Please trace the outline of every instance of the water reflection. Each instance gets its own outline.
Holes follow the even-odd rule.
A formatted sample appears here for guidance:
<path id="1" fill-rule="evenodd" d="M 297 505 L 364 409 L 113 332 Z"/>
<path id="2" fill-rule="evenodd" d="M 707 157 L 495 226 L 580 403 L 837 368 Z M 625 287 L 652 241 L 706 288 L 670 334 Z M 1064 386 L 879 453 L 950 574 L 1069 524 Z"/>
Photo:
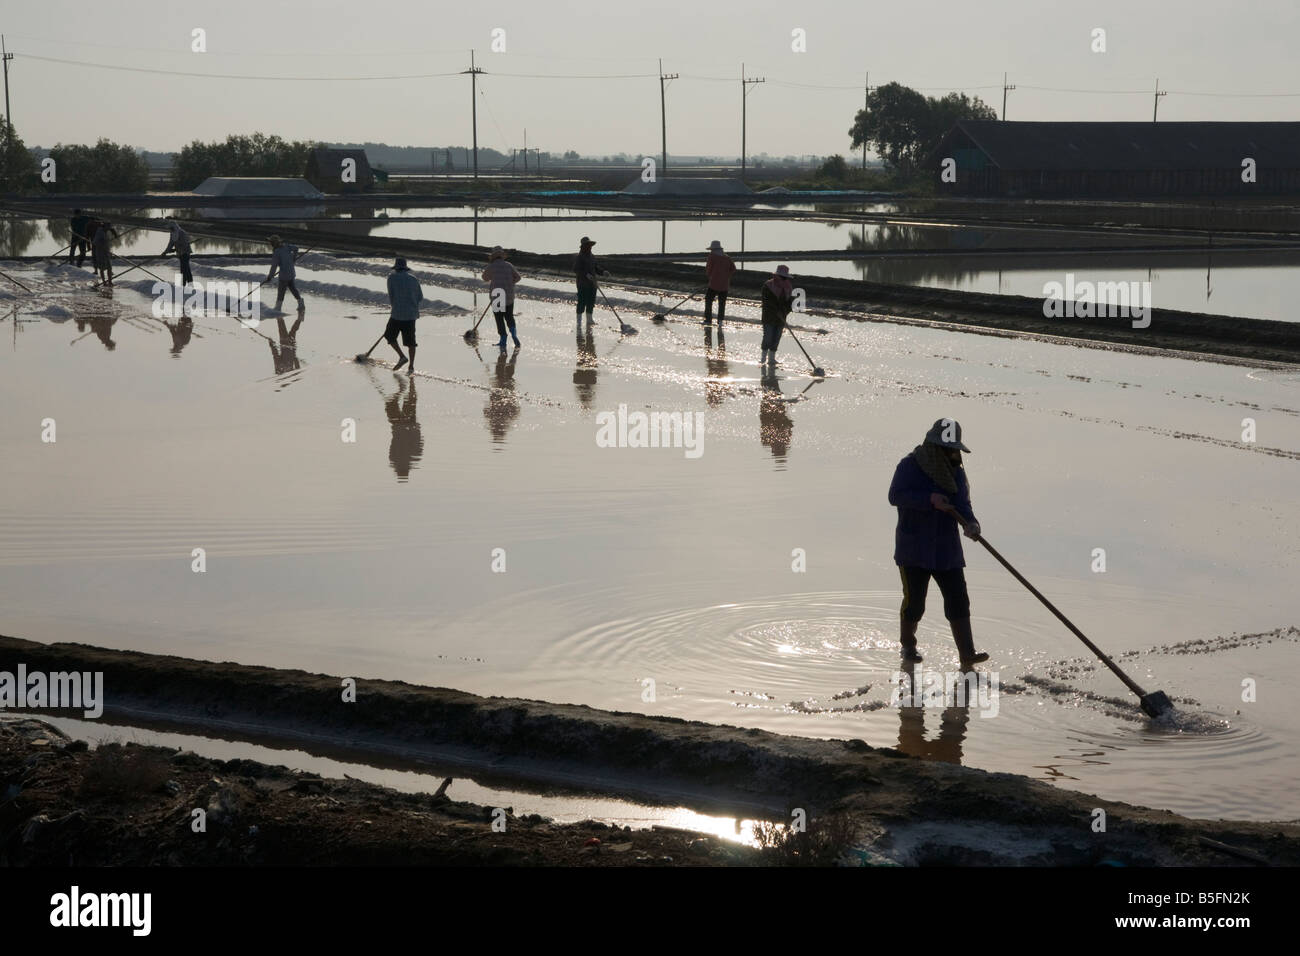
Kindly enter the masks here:
<path id="1" fill-rule="evenodd" d="M 769 449 L 778 467 L 783 466 L 787 459 L 789 446 L 792 442 L 793 422 L 787 411 L 788 402 L 783 395 L 775 369 L 764 365 L 761 380 L 762 391 L 759 408 L 761 444 Z"/>
<path id="2" fill-rule="evenodd" d="M 411 472 L 421 459 L 423 452 L 423 438 L 417 416 L 417 397 L 414 377 L 393 373 L 396 390 L 389 394 L 376 382 L 384 399 L 385 413 L 391 428 L 391 437 L 389 451 L 389 462 L 399 482 L 407 481 Z"/>
<path id="3" fill-rule="evenodd" d="M 77 330 L 83 334 L 72 340 L 71 344 L 75 345 L 82 339 L 92 334 L 98 337 L 100 341 L 108 351 L 114 351 L 118 344 L 112 338 L 113 327 L 117 321 L 117 315 L 111 312 L 105 311 L 101 312 L 81 315 L 75 319 Z"/>
<path id="4" fill-rule="evenodd" d="M 587 323 L 584 329 L 580 323 L 575 332 L 577 351 L 577 362 L 573 376 L 573 380 L 577 399 L 585 410 L 590 410 L 594 404 L 597 379 L 597 358 L 592 324 Z"/>
<path id="5" fill-rule="evenodd" d="M 266 338 L 272 354 L 276 376 L 299 370 L 301 366 L 297 353 L 296 335 L 305 318 L 300 313 L 291 328 L 286 326 L 284 316 L 276 316 L 279 343 L 269 337 Z"/>
<path id="6" fill-rule="evenodd" d="M 172 345 L 169 353 L 175 358 L 179 358 L 181 352 L 190 341 L 193 334 L 194 324 L 190 315 L 185 314 L 174 323 L 162 320 L 171 335 Z"/>
<path id="7" fill-rule="evenodd" d="M 708 405 L 712 408 L 716 408 L 735 392 L 735 385 L 732 381 L 730 368 L 726 358 L 726 349 L 725 336 L 721 328 L 717 329 L 717 347 L 715 352 L 714 345 L 714 331 L 712 327 L 704 327 L 706 367 L 705 397 Z"/>
<path id="8" fill-rule="evenodd" d="M 499 354 L 492 369 L 492 381 L 487 403 L 483 413 L 494 443 L 502 446 L 510 428 L 520 414 L 520 403 L 515 390 L 515 367 L 520 350 L 517 346 L 508 356 L 503 349 Z"/>
<path id="9" fill-rule="evenodd" d="M 924 759 L 960 764 L 963 753 L 962 748 L 970 716 L 968 702 L 966 706 L 955 706 L 957 696 L 954 691 L 954 706 L 944 706 L 940 714 L 938 736 L 930 741 L 925 738 L 925 714 L 927 710 L 936 711 L 936 707 L 912 706 L 899 706 L 900 724 L 897 749 L 906 754 Z M 924 690 L 916 685 L 913 662 L 900 662 L 900 673 L 905 683 L 900 689 L 904 697 L 913 701 L 924 696 Z"/>

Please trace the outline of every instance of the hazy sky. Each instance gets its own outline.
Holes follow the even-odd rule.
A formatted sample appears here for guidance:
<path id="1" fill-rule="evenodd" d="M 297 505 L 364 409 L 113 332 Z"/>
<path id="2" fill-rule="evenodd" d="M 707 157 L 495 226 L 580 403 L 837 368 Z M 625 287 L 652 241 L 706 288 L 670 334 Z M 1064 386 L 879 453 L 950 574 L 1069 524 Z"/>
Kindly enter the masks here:
<path id="1" fill-rule="evenodd" d="M 479 143 L 504 150 L 527 143 L 552 151 L 658 153 L 660 139 L 657 58 L 682 77 L 668 86 L 668 152 L 737 156 L 740 148 L 740 69 L 769 79 L 749 95 L 749 153 L 791 154 L 848 152 L 847 130 L 861 101 L 865 70 L 874 84 L 895 80 L 930 93 L 965 90 L 1000 108 L 1003 70 L 1010 73 L 1009 119 L 1148 120 L 1156 77 L 1170 93 L 1160 101 L 1160 119 L 1296 119 L 1300 106 L 1300 75 L 1294 58 L 1300 7 L 1296 0 L 1098 0 L 1067 4 L 997 0 L 871 4 L 856 0 L 744 3 L 721 0 L 435 3 L 412 0 L 224 0 L 217 2 L 45 0 L 7 4 L 2 23 L 10 53 L 10 89 L 15 127 L 29 146 L 111 139 L 149 149 L 175 150 L 192 140 L 259 131 L 291 138 L 417 145 L 469 144 L 469 77 L 363 80 L 358 77 L 449 73 L 467 68 L 471 46 L 488 75 L 480 77 Z M 51 58 L 158 71 L 299 79 L 233 79 L 113 70 L 55 62 Z M 191 52 L 191 30 L 206 29 L 207 53 Z M 1107 52 L 1091 52 L 1092 30 L 1105 28 Z M 491 53 L 493 28 L 505 29 L 506 53 Z M 792 52 L 792 29 L 806 30 L 806 53 Z M 538 78 L 538 75 L 613 74 L 593 79 Z M 1054 92 L 1033 88 L 1134 91 L 1139 93 Z M 1295 94 L 1288 96 L 1204 96 L 1191 93 Z"/>

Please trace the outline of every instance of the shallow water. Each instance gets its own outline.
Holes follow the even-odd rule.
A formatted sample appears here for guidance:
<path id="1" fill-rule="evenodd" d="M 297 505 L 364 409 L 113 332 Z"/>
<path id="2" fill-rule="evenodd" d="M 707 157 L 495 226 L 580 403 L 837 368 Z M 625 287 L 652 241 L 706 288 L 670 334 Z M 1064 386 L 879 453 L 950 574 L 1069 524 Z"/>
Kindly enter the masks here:
<path id="1" fill-rule="evenodd" d="M 461 339 L 487 301 L 469 270 L 430 263 L 416 270 L 443 316 L 422 319 L 417 376 L 352 362 L 382 331 L 384 263 L 309 255 L 299 265 L 306 317 L 263 315 L 255 330 L 221 314 L 196 316 L 188 344 L 150 313 L 150 279 L 125 278 L 111 300 L 89 291 L 87 275 L 9 263 L 0 266 L 42 294 L 4 300 L 0 337 L 0 478 L 0 633 L 438 685 L 826 736 L 846 736 L 1203 817 L 1297 818 L 1296 636 L 1231 640 L 1300 623 L 1294 485 L 1300 450 L 1300 374 L 809 315 L 798 338 L 831 377 L 815 384 L 789 337 L 776 376 L 760 373 L 754 304 L 733 302 L 723 340 L 699 326 L 694 302 L 661 327 L 648 320 L 660 299 L 611 286 L 612 304 L 640 333 L 621 337 L 603 300 L 593 328 L 576 330 L 567 286 L 525 279 L 519 294 L 521 350 L 498 353 L 488 318 L 477 351 Z M 996 707 L 892 708 L 898 592 L 886 491 L 894 465 L 942 415 L 963 421 L 976 510 L 992 543 L 1106 650 L 1145 688 L 1166 690 L 1189 716 L 1182 730 L 1148 723 L 1115 676 L 1083 659 L 1084 648 L 975 543 L 965 543 L 976 634 L 1002 684 Z M 597 414 L 630 410 L 704 414 L 703 449 L 597 447 Z M 953 671 L 956 657 L 934 594 L 920 634 L 926 669 Z M 196 268 L 199 277 L 262 278 L 262 262 Z M 1256 420 L 1256 442 L 1240 441 L 1245 417 Z M 193 548 L 206 549 L 206 572 L 192 571 Z M 1257 682 L 1257 703 L 1241 701 L 1245 679 Z M 45 418 L 56 421 L 57 441 L 40 441 Z M 1161 647 L 1203 638 L 1199 653 Z M 356 442 L 342 441 L 344 418 L 356 421 Z M 1093 572 L 1095 548 L 1105 548 L 1106 572 Z"/>
<path id="2" fill-rule="evenodd" d="M 732 216 L 658 220 L 620 210 L 541 207 L 344 207 L 312 212 L 285 210 L 276 218 L 266 208 L 181 210 L 179 215 L 213 219 L 268 218 L 268 234 L 279 219 L 313 228 L 363 235 L 505 247 L 549 254 L 575 252 L 583 234 L 595 237 L 599 254 L 675 254 L 700 257 L 715 238 L 732 252 L 791 252 L 781 260 L 800 276 L 820 276 L 1043 298 L 1047 283 L 1084 282 L 1150 283 L 1149 301 L 1154 307 L 1297 322 L 1293 304 L 1300 296 L 1300 252 L 1269 250 L 1247 253 L 1207 252 L 1203 244 L 1180 238 L 1159 239 L 1140 235 L 1112 235 L 1069 229 L 925 224 L 906 219 L 857 223 L 819 220 L 812 209 L 788 209 L 791 218 L 746 220 Z M 13 220 L 0 235 L 0 255 L 51 255 L 68 242 L 65 220 Z M 140 230 L 124 235 L 119 249 L 132 260 L 157 254 L 167 245 L 164 234 Z M 195 254 L 261 253 L 259 244 L 196 237 Z M 1188 252 L 1123 254 L 1125 245 L 1186 245 Z M 778 262 L 753 260 L 738 263 L 756 276 L 770 274 Z M 802 260 L 798 252 L 841 252 L 845 258 Z M 1023 250 L 1073 248 L 1086 251 L 1059 256 Z M 907 250 L 936 250 L 950 255 L 898 257 Z M 174 211 L 154 208 L 138 214 L 162 217 Z M 890 207 L 872 205 L 862 211 L 888 214 Z"/>

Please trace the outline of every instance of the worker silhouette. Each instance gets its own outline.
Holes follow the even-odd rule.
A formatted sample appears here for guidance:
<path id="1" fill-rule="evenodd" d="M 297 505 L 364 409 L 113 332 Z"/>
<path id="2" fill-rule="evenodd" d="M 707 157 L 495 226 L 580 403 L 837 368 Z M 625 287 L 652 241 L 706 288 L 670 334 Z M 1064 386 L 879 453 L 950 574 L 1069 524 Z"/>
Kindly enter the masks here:
<path id="1" fill-rule="evenodd" d="M 584 329 L 581 325 L 576 329 L 577 363 L 573 376 L 573 382 L 578 401 L 584 409 L 590 410 L 594 404 L 597 379 L 597 360 L 593 328 L 589 323 Z"/>
<path id="2" fill-rule="evenodd" d="M 907 706 L 898 706 L 900 721 L 898 750 L 912 756 L 960 765 L 963 754 L 962 748 L 969 719 L 969 696 L 961 706 L 957 705 L 958 695 L 955 691 L 951 702 L 946 699 L 929 701 L 926 694 L 926 688 L 918 685 L 915 675 L 915 662 L 902 661 L 899 674 L 903 684 L 895 690 L 902 693 L 902 701 Z M 938 737 L 927 741 L 925 734 L 925 713 L 940 711 Z M 923 706 L 927 702 L 931 703 L 930 707 Z"/>
<path id="3" fill-rule="evenodd" d="M 417 416 L 417 398 L 414 376 L 401 376 L 394 374 L 397 390 L 385 398 L 385 412 L 391 428 L 391 437 L 389 453 L 390 464 L 399 481 L 407 481 L 412 470 L 421 460 L 423 452 L 423 440 Z"/>
<path id="4" fill-rule="evenodd" d="M 520 403 L 515 390 L 515 372 L 517 359 L 520 351 L 517 346 L 508 356 L 504 350 L 497 357 L 493 371 L 488 400 L 483 413 L 494 444 L 500 445 L 504 443 L 508 431 L 520 414 Z"/>
<path id="5" fill-rule="evenodd" d="M 788 413 L 774 366 L 763 365 L 761 377 L 762 392 L 759 411 L 760 423 L 760 441 L 764 446 L 769 448 L 774 460 L 782 466 L 787 460 L 789 447 L 792 441 L 793 422 Z"/>

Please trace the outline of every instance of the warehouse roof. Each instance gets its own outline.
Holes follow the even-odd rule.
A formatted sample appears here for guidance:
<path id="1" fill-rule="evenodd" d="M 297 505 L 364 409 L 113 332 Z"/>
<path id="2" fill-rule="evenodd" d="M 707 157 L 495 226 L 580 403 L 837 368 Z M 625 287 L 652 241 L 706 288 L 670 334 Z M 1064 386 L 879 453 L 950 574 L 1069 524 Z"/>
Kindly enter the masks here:
<path id="1" fill-rule="evenodd" d="M 944 156 L 954 140 L 965 138 L 986 154 L 993 165 L 1005 170 L 1184 170 L 1222 167 L 1240 168 L 1243 158 L 1251 157 L 1260 165 L 1300 169 L 1300 122 L 1011 122 L 987 120 L 961 120 L 945 136 L 933 156 Z"/>

